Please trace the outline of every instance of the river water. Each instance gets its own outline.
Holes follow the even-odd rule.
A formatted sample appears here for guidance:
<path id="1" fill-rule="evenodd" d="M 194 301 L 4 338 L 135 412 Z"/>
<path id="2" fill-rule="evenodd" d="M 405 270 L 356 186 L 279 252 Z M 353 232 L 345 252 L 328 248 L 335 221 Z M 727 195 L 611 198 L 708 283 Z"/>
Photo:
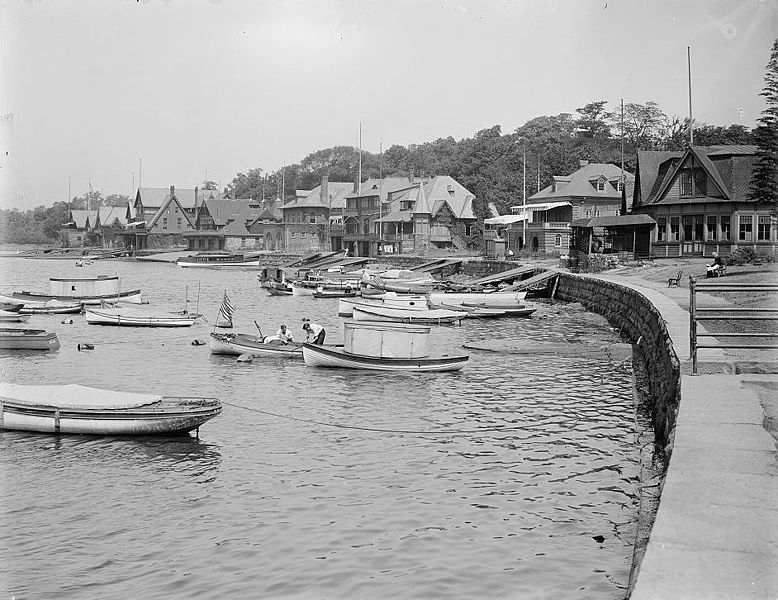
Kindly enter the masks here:
<path id="1" fill-rule="evenodd" d="M 462 350 L 462 344 L 487 338 L 554 341 L 619 340 L 615 333 L 580 308 L 542 302 L 532 319 L 471 320 L 459 326 L 433 327 L 431 347 L 440 352 L 472 354 L 462 372 L 434 374 L 380 374 L 306 367 L 302 361 L 257 358 L 251 364 L 209 354 L 208 346 L 191 345 L 194 339 L 207 340 L 211 326 L 204 322 L 182 330 L 87 326 L 83 316 L 33 316 L 28 326 L 56 331 L 63 347 L 53 354 L 0 353 L 0 378 L 17 383 L 74 383 L 130 391 L 219 397 L 225 404 L 223 414 L 201 427 L 199 437 L 140 439 L 0 432 L 0 598 L 114 599 L 135 598 L 583 598 L 618 599 L 626 596 L 636 524 L 639 467 L 630 365 L 610 364 L 599 356 L 568 357 L 508 355 Z M 253 272 L 186 269 L 167 264 L 103 260 L 78 269 L 72 261 L 0 258 L 0 291 L 48 289 L 48 276 L 120 275 L 123 289 L 142 288 L 150 304 L 180 311 L 186 299 L 212 322 L 225 289 L 236 306 L 236 331 L 254 332 L 254 319 L 270 334 L 283 322 L 299 333 L 304 316 L 326 326 L 328 343 L 342 341 L 342 319 L 337 316 L 337 300 L 268 297 Z M 78 351 L 78 343 L 94 344 L 94 351 Z"/>

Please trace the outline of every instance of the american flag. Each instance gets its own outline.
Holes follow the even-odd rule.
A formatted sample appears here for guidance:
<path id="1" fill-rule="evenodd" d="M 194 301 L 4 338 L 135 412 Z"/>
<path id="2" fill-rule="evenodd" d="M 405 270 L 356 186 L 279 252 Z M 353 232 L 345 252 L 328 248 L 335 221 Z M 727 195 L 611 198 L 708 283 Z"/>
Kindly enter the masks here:
<path id="1" fill-rule="evenodd" d="M 223 300 L 217 316 L 217 326 L 221 327 L 230 328 L 232 327 L 232 317 L 235 311 L 235 307 L 230 300 L 225 289 Z M 225 324 L 219 323 L 220 319 L 227 323 Z"/>

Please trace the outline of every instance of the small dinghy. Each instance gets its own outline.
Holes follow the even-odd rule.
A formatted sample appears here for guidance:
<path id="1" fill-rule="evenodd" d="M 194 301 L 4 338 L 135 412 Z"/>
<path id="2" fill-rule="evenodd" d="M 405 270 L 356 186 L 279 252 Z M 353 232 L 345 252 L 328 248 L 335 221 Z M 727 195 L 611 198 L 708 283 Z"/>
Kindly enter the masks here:
<path id="1" fill-rule="evenodd" d="M 0 310 L 0 322 L 25 322 L 29 320 L 30 316 L 28 315 L 23 315 L 18 312 L 11 312 L 3 310 Z"/>
<path id="2" fill-rule="evenodd" d="M 197 429 L 204 423 L 219 414 L 222 409 L 220 401 L 214 398 L 166 397 L 155 394 L 130 393 L 93 388 L 75 384 L 63 385 L 28 385 L 0 383 L 0 429 L 35 432 L 110 435 L 144 435 L 185 433 Z"/>
<path id="3" fill-rule="evenodd" d="M 52 351 L 60 349 L 60 343 L 56 334 L 38 329 L 4 328 L 0 328 L 0 349 L 7 350 L 31 350 Z"/>
<path id="4" fill-rule="evenodd" d="M 344 325 L 344 348 L 323 346 L 306 343 L 303 346 L 303 357 L 307 366 L 347 368 L 386 371 L 453 371 L 461 369 L 469 359 L 469 355 L 447 356 L 429 356 L 428 344 L 431 327 L 390 323 L 372 323 L 348 321 Z"/>
<path id="5" fill-rule="evenodd" d="M 87 307 L 86 312 L 86 320 L 88 324 L 142 327 L 187 327 L 193 325 L 198 316 L 188 314 L 154 312 L 127 307 L 115 308 L 107 308 Z"/>
<path id="6" fill-rule="evenodd" d="M 391 308 L 380 306 L 363 306 L 355 305 L 352 310 L 353 320 L 362 321 L 377 321 L 416 324 L 445 324 L 458 322 L 467 317 L 467 312 L 442 309 L 410 310 Z"/>
<path id="7" fill-rule="evenodd" d="M 264 343 L 264 337 L 238 333 L 227 333 L 211 332 L 210 337 L 210 349 L 212 354 L 231 355 L 242 355 L 247 354 L 252 356 L 275 357 L 302 358 L 302 344 L 292 343 L 285 344 L 281 342 Z"/>
<path id="8" fill-rule="evenodd" d="M 523 317 L 529 317 L 538 309 L 528 307 L 522 304 L 510 305 L 509 304 L 499 305 L 479 303 L 466 303 L 461 307 L 465 310 L 471 309 L 490 310 L 498 310 L 502 312 L 504 316 Z"/>
<path id="9" fill-rule="evenodd" d="M 51 300 L 46 302 L 26 302 L 19 311 L 23 314 L 71 314 L 80 313 L 83 309 L 81 302 L 65 302 L 57 300 Z"/>

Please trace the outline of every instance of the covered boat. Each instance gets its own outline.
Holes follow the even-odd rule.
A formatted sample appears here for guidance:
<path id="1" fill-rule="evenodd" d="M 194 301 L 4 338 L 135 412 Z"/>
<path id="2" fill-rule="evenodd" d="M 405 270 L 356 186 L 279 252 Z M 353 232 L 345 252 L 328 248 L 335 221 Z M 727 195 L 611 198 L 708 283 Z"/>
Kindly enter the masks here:
<path id="1" fill-rule="evenodd" d="M 235 254 L 220 252 L 204 252 L 197 254 L 179 258 L 176 263 L 178 266 L 186 268 L 197 267 L 220 268 L 258 268 L 260 263 L 260 256 L 248 254 Z"/>
<path id="2" fill-rule="evenodd" d="M 214 398 L 165 397 L 155 394 L 130 393 L 93 388 L 75 384 L 61 385 L 28 385 L 0 383 L 0 429 L 50 433 L 65 433 L 111 435 L 143 435 L 184 433 L 197 429 L 205 422 L 219 414 L 222 409 L 220 401 Z"/>
<path id="3" fill-rule="evenodd" d="M 227 333 L 211 332 L 210 337 L 210 349 L 212 354 L 233 355 L 270 356 L 279 357 L 302 358 L 302 345 L 294 343 L 285 344 L 281 342 L 264 344 L 264 337 L 238 333 Z"/>
<path id="4" fill-rule="evenodd" d="M 7 350 L 31 350 L 52 351 L 60 349 L 60 343 L 56 334 L 38 329 L 8 328 L 0 328 L 0 349 Z"/>
<path id="5" fill-rule="evenodd" d="M 459 322 L 468 316 L 467 312 L 444 309 L 407 310 L 382 306 L 362 306 L 354 305 L 352 312 L 353 319 L 357 321 L 378 321 L 404 323 L 429 324 L 443 324 Z"/>
<path id="6" fill-rule="evenodd" d="M 88 307 L 86 311 L 86 320 L 89 324 L 144 327 L 187 327 L 193 325 L 198 316 L 189 314 L 153 312 L 130 307 L 109 308 L 95 307 Z"/>
<path id="7" fill-rule="evenodd" d="M 65 302 L 58 300 L 50 300 L 46 302 L 25 302 L 20 311 L 22 314 L 69 314 L 80 313 L 83 309 L 83 305 L 79 302 Z"/>
<path id="8" fill-rule="evenodd" d="M 303 357 L 307 365 L 317 367 L 330 367 L 363 369 L 385 371 L 452 371 L 461 369 L 469 359 L 468 355 L 449 356 L 445 355 L 434 357 L 429 355 L 428 343 L 430 331 L 428 326 L 347 321 L 344 325 L 344 348 L 314 345 L 307 343 L 303 345 Z"/>
<path id="9" fill-rule="evenodd" d="M 80 278 L 49 278 L 50 289 L 48 294 L 26 291 L 14 292 L 10 295 L 14 300 L 25 303 L 30 302 L 42 303 L 52 300 L 67 302 L 77 301 L 83 304 L 96 305 L 104 301 L 119 301 L 137 304 L 144 303 L 140 289 L 125 291 L 120 291 L 120 277 L 100 275 L 96 277 Z"/>

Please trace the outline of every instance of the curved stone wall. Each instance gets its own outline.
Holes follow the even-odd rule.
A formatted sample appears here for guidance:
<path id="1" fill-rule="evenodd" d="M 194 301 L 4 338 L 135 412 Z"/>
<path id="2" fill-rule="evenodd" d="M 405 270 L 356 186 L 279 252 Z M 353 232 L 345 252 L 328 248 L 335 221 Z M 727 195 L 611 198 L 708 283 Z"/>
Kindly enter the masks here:
<path id="1" fill-rule="evenodd" d="M 583 304 L 586 308 L 606 317 L 611 325 L 619 329 L 626 338 L 638 345 L 645 358 L 650 381 L 651 409 L 656 441 L 663 446 L 668 459 L 671 452 L 673 435 L 680 397 L 681 372 L 680 365 L 664 321 L 660 313 L 644 295 L 630 288 L 591 277 L 560 272 L 555 295 L 556 299 Z"/>

